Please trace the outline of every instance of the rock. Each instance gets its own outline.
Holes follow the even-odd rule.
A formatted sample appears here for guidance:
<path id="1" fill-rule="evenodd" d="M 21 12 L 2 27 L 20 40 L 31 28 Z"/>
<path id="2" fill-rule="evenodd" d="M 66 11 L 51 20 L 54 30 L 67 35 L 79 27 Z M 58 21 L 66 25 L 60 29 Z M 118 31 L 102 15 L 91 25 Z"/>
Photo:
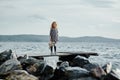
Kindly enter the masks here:
<path id="1" fill-rule="evenodd" d="M 62 67 L 64 68 L 69 67 L 69 62 L 65 61 L 66 62 L 62 62 L 59 67 L 63 68 Z"/>
<path id="2" fill-rule="evenodd" d="M 49 80 L 67 80 L 76 79 L 84 77 L 88 77 L 89 75 L 89 71 L 88 71 L 85 69 L 83 69 L 79 67 L 68 67 L 64 66 L 66 67 L 62 67 L 56 68 L 56 69 L 54 73 L 54 76 Z"/>
<path id="3" fill-rule="evenodd" d="M 49 78 L 52 74 L 53 76 L 53 68 L 51 66 L 47 65 L 45 61 L 43 60 L 39 60 L 31 57 L 28 59 L 25 57 L 19 57 L 18 60 L 20 61 L 23 68 L 25 70 L 29 73 L 34 75 L 37 76 L 44 78 L 42 77 L 47 78 Z"/>
<path id="4" fill-rule="evenodd" d="M 91 77 L 83 77 L 85 78 L 73 79 L 70 80 L 98 80 L 98 79 Z"/>
<path id="5" fill-rule="evenodd" d="M 53 70 L 54 71 L 52 67 L 48 65 L 43 61 L 40 61 L 32 65 L 27 67 L 26 69 L 30 74 L 34 74 L 33 75 L 42 77 L 42 80 L 47 79 L 46 78 L 48 79 L 49 77 L 50 79 L 53 74 Z M 44 79 L 43 79 L 43 78 L 44 78 Z"/>
<path id="6" fill-rule="evenodd" d="M 9 73 L 14 70 L 17 70 L 22 69 L 20 62 L 16 59 L 12 59 L 8 60 L 1 65 L 0 68 L 0 75 L 3 75 Z"/>
<path id="7" fill-rule="evenodd" d="M 31 74 L 35 73 L 37 70 L 37 68 L 33 65 L 29 65 L 31 66 L 26 67 L 26 71 L 30 73 Z"/>
<path id="8" fill-rule="evenodd" d="M 39 75 L 43 72 L 46 66 L 46 63 L 43 61 L 38 61 L 40 62 L 36 62 L 31 64 L 29 63 L 30 64 L 27 68 L 26 66 L 26 70 L 30 73 L 35 73 Z"/>
<path id="9" fill-rule="evenodd" d="M 99 78 L 103 78 L 103 76 L 106 76 L 109 72 L 110 74 L 110 72 L 112 68 L 112 64 L 110 63 L 106 64 L 102 67 L 101 67 L 97 64 L 90 63 L 83 66 L 83 68 L 87 69 L 89 72 L 90 70 L 90 74 L 91 73 L 93 77 Z"/>
<path id="10" fill-rule="evenodd" d="M 83 68 L 89 70 L 87 71 L 91 71 L 91 70 L 96 68 L 100 66 L 99 65 L 94 63 L 90 63 L 85 65 L 84 64 Z"/>
<path id="11" fill-rule="evenodd" d="M 89 76 L 89 72 L 86 70 L 82 68 L 78 67 L 69 67 L 65 68 L 65 76 L 69 79 L 75 79 Z"/>
<path id="12" fill-rule="evenodd" d="M 18 59 L 20 61 L 21 64 L 23 69 L 23 70 L 27 70 L 27 68 L 29 68 L 32 67 L 35 63 L 38 63 L 42 61 L 38 60 L 34 58 L 29 58 L 29 59 L 27 59 L 25 57 L 18 57 Z M 42 62 L 43 62 L 43 61 Z"/>
<path id="13" fill-rule="evenodd" d="M 112 63 L 110 62 L 106 64 L 102 67 L 107 74 L 111 72 L 112 68 Z"/>
<path id="14" fill-rule="evenodd" d="M 106 75 L 106 73 L 101 67 L 97 67 L 97 68 L 91 70 L 91 72 L 90 72 L 92 76 L 98 78 L 103 78 L 101 77 Z"/>
<path id="15" fill-rule="evenodd" d="M 66 78 L 64 68 L 60 67 L 62 68 L 56 68 L 54 72 L 54 76 L 50 79 L 48 80 L 66 80 Z"/>
<path id="16" fill-rule="evenodd" d="M 82 68 L 83 68 L 83 66 L 90 63 L 88 60 L 80 56 L 76 56 L 73 60 L 73 66 L 78 66 Z"/>
<path id="17" fill-rule="evenodd" d="M 27 58 L 29 59 L 24 58 L 19 60 L 21 61 L 19 62 L 24 63 L 30 65 L 32 65 L 40 61 L 41 60 L 38 60 L 34 58 Z"/>
<path id="18" fill-rule="evenodd" d="M 0 53 L 0 65 L 6 61 L 12 58 L 13 57 L 12 52 L 12 50 L 10 50 L 6 51 L 8 50 L 5 51 Z"/>
<path id="19" fill-rule="evenodd" d="M 16 70 L 10 73 L 10 75 L 4 80 L 38 80 L 38 78 L 34 76 L 27 73 L 26 71 L 22 70 Z"/>
<path id="20" fill-rule="evenodd" d="M 114 70 L 113 70 L 103 79 L 106 80 L 120 80 L 120 70 L 118 69 Z"/>
<path id="21" fill-rule="evenodd" d="M 47 64 L 42 74 L 45 79 L 46 80 L 50 79 L 52 77 L 54 73 L 54 71 L 52 67 L 48 65 Z"/>
<path id="22" fill-rule="evenodd" d="M 35 66 L 37 70 L 36 72 L 42 74 L 47 74 L 51 73 L 49 74 L 53 73 L 53 68 L 45 63 L 46 62 L 41 62 L 34 64 L 34 68 Z"/>
<path id="23" fill-rule="evenodd" d="M 72 62 L 71 61 L 78 55 L 67 55 L 65 56 L 59 56 L 59 60 L 64 61 Z"/>

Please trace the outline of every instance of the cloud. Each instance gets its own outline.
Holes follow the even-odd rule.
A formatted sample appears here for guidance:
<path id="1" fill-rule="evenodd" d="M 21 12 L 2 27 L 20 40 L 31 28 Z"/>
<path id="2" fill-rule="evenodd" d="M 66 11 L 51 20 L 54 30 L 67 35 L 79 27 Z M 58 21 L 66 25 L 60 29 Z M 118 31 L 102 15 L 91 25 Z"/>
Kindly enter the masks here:
<path id="1" fill-rule="evenodd" d="M 80 0 L 84 3 L 82 4 L 91 5 L 95 7 L 110 8 L 113 7 L 113 6 L 116 2 L 118 0 Z"/>
<path id="2" fill-rule="evenodd" d="M 45 17 L 41 15 L 33 14 L 35 15 L 32 15 L 28 16 L 28 19 L 31 19 L 37 21 L 35 20 L 42 21 L 47 21 L 49 20 Z"/>
<path id="3" fill-rule="evenodd" d="M 114 32 L 112 33 L 116 33 L 115 31 L 119 32 L 116 30 L 120 29 L 116 26 L 120 26 L 119 21 L 120 23 L 120 1 L 118 0 L 0 0 L 0 35 L 1 33 L 6 31 L 6 34 L 14 34 L 23 33 L 23 34 L 27 33 L 44 34 L 48 34 L 48 30 L 52 21 L 54 21 L 54 20 L 58 22 L 58 27 L 60 31 L 60 35 L 67 36 L 82 36 L 87 35 L 85 36 L 94 35 L 99 35 L 104 36 L 104 35 L 109 36 L 108 34 L 110 34 L 113 29 Z M 96 32 L 100 30 L 99 34 Z M 42 29 L 44 29 L 42 31 L 38 31 Z M 36 28 L 34 27 L 37 27 L 37 30 L 35 30 Z M 30 30 L 27 32 L 28 28 Z"/>

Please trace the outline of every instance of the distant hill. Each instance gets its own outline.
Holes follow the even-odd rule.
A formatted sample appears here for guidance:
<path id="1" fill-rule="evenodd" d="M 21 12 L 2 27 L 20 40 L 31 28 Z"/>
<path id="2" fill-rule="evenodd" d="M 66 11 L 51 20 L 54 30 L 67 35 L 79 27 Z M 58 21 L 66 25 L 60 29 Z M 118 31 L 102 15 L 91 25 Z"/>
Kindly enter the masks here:
<path id="1" fill-rule="evenodd" d="M 49 40 L 49 36 L 47 35 L 0 35 L 0 42 L 48 42 Z M 74 38 L 70 37 L 59 37 L 59 41 L 62 42 L 120 42 L 120 39 L 115 39 L 102 37 L 96 36 L 90 37 L 92 36 L 87 36 L 83 37 L 78 37 Z"/>

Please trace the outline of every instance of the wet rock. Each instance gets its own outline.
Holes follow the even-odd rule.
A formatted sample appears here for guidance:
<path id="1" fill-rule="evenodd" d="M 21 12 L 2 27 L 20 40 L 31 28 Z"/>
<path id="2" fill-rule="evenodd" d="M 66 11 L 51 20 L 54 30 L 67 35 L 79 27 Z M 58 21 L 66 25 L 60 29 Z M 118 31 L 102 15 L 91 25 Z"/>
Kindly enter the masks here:
<path id="1" fill-rule="evenodd" d="M 13 57 L 12 52 L 12 50 L 7 50 L 5 51 L 0 53 L 0 65 L 6 61 L 12 58 Z"/>
<path id="2" fill-rule="evenodd" d="M 8 60 L 1 65 L 0 68 L 0 75 L 4 75 L 9 73 L 14 70 L 18 70 L 22 69 L 20 62 L 16 59 L 12 59 Z"/>
<path id="3" fill-rule="evenodd" d="M 10 73 L 10 75 L 4 80 L 38 80 L 38 78 L 34 76 L 27 73 L 26 71 L 22 70 L 16 70 Z"/>
<path id="4" fill-rule="evenodd" d="M 83 68 L 89 70 L 87 71 L 91 71 L 91 70 L 96 68 L 100 66 L 99 65 L 94 63 L 90 63 L 85 65 L 84 64 Z"/>
<path id="5" fill-rule="evenodd" d="M 80 56 L 77 56 L 73 59 L 72 63 L 73 61 L 73 66 L 78 66 L 83 68 L 83 66 L 90 63 L 88 60 Z"/>

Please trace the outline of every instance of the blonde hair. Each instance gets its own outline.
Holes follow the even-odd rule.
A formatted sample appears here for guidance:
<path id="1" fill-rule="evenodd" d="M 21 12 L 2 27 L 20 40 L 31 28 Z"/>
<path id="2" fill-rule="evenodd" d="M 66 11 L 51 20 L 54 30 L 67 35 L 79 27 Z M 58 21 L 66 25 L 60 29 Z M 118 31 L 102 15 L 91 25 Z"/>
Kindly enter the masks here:
<path id="1" fill-rule="evenodd" d="M 55 28 L 53 29 L 57 28 L 57 24 L 55 21 L 53 23 L 52 21 L 51 28 Z M 55 25 L 54 26 L 54 24 L 55 24 Z"/>

